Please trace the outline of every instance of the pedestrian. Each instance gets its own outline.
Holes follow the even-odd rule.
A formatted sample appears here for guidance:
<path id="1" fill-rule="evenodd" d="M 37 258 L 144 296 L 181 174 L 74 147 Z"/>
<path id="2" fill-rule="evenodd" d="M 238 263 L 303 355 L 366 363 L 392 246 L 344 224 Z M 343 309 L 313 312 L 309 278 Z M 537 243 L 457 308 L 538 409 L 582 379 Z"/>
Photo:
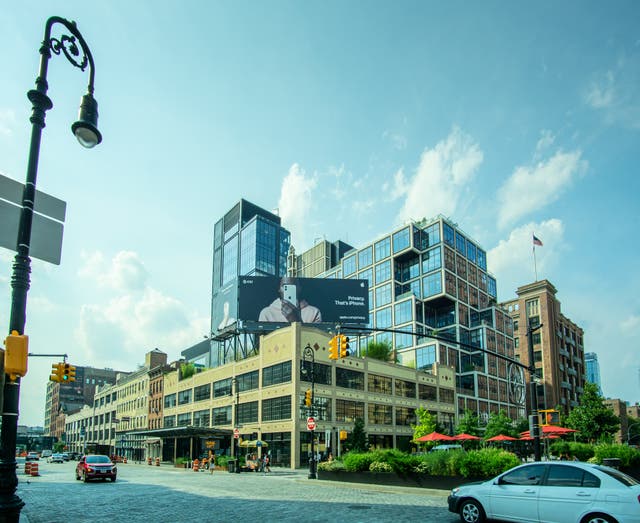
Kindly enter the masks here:
<path id="1" fill-rule="evenodd" d="M 215 466 L 215 455 L 212 455 L 209 460 L 209 468 L 210 474 L 213 474 Z"/>
<path id="2" fill-rule="evenodd" d="M 266 454 L 264 460 L 264 465 L 265 471 L 270 473 L 271 472 L 270 465 L 270 459 L 268 454 Z"/>

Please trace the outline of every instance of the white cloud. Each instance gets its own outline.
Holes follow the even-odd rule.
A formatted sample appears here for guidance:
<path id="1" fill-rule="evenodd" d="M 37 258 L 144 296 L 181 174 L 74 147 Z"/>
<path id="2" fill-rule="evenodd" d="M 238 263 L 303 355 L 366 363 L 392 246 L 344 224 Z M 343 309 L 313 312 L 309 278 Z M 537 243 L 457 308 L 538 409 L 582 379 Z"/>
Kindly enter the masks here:
<path id="1" fill-rule="evenodd" d="M 126 291 L 141 290 L 145 288 L 148 278 L 148 273 L 137 253 L 129 251 L 119 251 L 110 263 L 105 260 L 104 255 L 100 252 L 87 253 L 83 252 L 81 255 L 85 262 L 78 272 L 80 276 L 93 279 L 100 285 L 107 288 L 115 290 Z"/>
<path id="2" fill-rule="evenodd" d="M 404 194 L 406 198 L 402 208 L 398 215 L 398 221 L 434 216 L 440 213 L 455 216 L 459 200 L 469 193 L 472 179 L 483 160 L 483 152 L 471 137 L 455 127 L 445 140 L 440 142 L 432 149 L 425 149 L 421 156 L 420 163 L 413 178 L 405 182 L 403 173 L 399 171 L 395 176 L 394 194 Z"/>
<path id="3" fill-rule="evenodd" d="M 498 201 L 500 205 L 498 220 L 498 225 L 502 228 L 514 223 L 520 218 L 536 211 L 557 200 L 560 196 L 571 184 L 575 176 L 580 174 L 586 170 L 587 162 L 581 159 L 581 151 L 575 151 L 566 153 L 560 151 L 545 162 L 539 162 L 534 166 L 523 166 L 517 167 L 511 176 L 498 191 Z"/>
<path id="4" fill-rule="evenodd" d="M 317 178 L 314 176 L 307 176 L 304 170 L 297 164 L 293 164 L 290 168 L 288 173 L 283 180 L 281 190 L 278 206 L 283 226 L 287 228 L 291 233 L 292 239 L 292 244 L 300 246 L 306 245 L 306 232 L 308 229 L 308 220 L 313 210 L 313 192 L 317 186 Z M 339 169 L 335 175 L 340 177 L 341 173 Z"/>
<path id="5" fill-rule="evenodd" d="M 611 107 L 614 102 L 614 91 L 615 77 L 613 71 L 608 71 L 596 79 L 593 80 L 587 89 L 584 98 L 586 103 L 590 106 L 596 109 L 601 109 Z"/>
<path id="6" fill-rule="evenodd" d="M 621 330 L 628 333 L 636 333 L 640 328 L 640 316 L 636 315 L 631 315 L 621 322 L 620 325 Z"/>
<path id="7" fill-rule="evenodd" d="M 13 133 L 13 128 L 16 122 L 16 116 L 14 111 L 10 109 L 0 109 L 0 135 L 9 136 Z"/>
<path id="8" fill-rule="evenodd" d="M 487 264 L 491 271 L 496 277 L 499 288 L 499 301 L 512 298 L 515 293 L 516 288 L 525 283 L 534 281 L 537 272 L 538 279 L 550 279 L 550 271 L 562 255 L 564 228 L 562 221 L 557 219 L 552 219 L 538 223 L 529 223 L 512 230 L 507 239 L 499 241 L 497 246 L 489 250 L 487 254 Z M 543 247 L 536 247 L 536 259 L 534 265 L 532 237 L 534 233 L 544 243 Z"/>
<path id="9" fill-rule="evenodd" d="M 550 130 L 542 130 L 540 134 L 542 135 L 536 145 L 536 157 L 542 153 L 552 145 L 555 141 L 555 137 Z"/>

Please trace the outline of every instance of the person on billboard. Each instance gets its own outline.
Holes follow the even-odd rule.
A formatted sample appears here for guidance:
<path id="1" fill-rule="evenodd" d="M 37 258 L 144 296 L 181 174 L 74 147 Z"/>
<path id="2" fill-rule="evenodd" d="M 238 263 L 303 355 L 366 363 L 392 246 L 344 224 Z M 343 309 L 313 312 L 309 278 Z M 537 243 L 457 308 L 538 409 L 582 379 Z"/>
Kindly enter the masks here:
<path id="1" fill-rule="evenodd" d="M 279 296 L 270 304 L 261 310 L 258 321 L 263 322 L 292 322 L 315 323 L 322 322 L 322 317 L 319 309 L 311 305 L 304 299 L 301 286 L 299 282 L 296 278 L 286 276 L 281 279 L 279 290 Z"/>

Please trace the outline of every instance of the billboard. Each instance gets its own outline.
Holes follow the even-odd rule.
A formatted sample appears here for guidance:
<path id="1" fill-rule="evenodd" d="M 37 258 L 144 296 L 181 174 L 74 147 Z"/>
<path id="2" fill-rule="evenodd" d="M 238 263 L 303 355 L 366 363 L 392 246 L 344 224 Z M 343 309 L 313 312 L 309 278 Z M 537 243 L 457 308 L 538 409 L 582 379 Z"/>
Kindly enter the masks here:
<path id="1" fill-rule="evenodd" d="M 214 292 L 212 303 L 212 322 L 211 329 L 213 333 L 218 332 L 236 323 L 237 313 L 237 281 L 235 280 Z"/>
<path id="2" fill-rule="evenodd" d="M 290 323 L 296 321 L 304 323 L 324 323 L 367 324 L 369 321 L 368 280 L 278 277 L 268 276 L 240 276 L 238 284 L 238 317 L 244 322 Z"/>

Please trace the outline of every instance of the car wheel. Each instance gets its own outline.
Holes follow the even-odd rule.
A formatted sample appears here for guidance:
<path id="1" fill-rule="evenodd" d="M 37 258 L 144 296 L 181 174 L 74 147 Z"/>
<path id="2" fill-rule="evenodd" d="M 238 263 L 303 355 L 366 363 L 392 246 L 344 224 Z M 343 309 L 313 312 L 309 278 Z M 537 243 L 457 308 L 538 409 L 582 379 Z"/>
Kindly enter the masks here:
<path id="1" fill-rule="evenodd" d="M 617 521 L 611 517 L 604 514 L 592 514 L 585 517 L 580 523 L 617 523 Z"/>
<path id="2" fill-rule="evenodd" d="M 116 482 L 116 477 L 115 476 L 111 478 L 111 482 Z"/>
<path id="3" fill-rule="evenodd" d="M 472 499 L 469 499 L 462 502 L 460 506 L 459 511 L 460 518 L 463 523 L 483 523 L 485 520 L 485 516 L 484 511 L 480 503 Z"/>
<path id="4" fill-rule="evenodd" d="M 82 479 L 84 483 L 88 482 L 88 479 L 85 472 L 83 472 Z"/>
<path id="5" fill-rule="evenodd" d="M 81 478 L 78 474 L 77 471 L 76 472 L 75 477 L 76 475 L 75 479 L 79 481 Z"/>

